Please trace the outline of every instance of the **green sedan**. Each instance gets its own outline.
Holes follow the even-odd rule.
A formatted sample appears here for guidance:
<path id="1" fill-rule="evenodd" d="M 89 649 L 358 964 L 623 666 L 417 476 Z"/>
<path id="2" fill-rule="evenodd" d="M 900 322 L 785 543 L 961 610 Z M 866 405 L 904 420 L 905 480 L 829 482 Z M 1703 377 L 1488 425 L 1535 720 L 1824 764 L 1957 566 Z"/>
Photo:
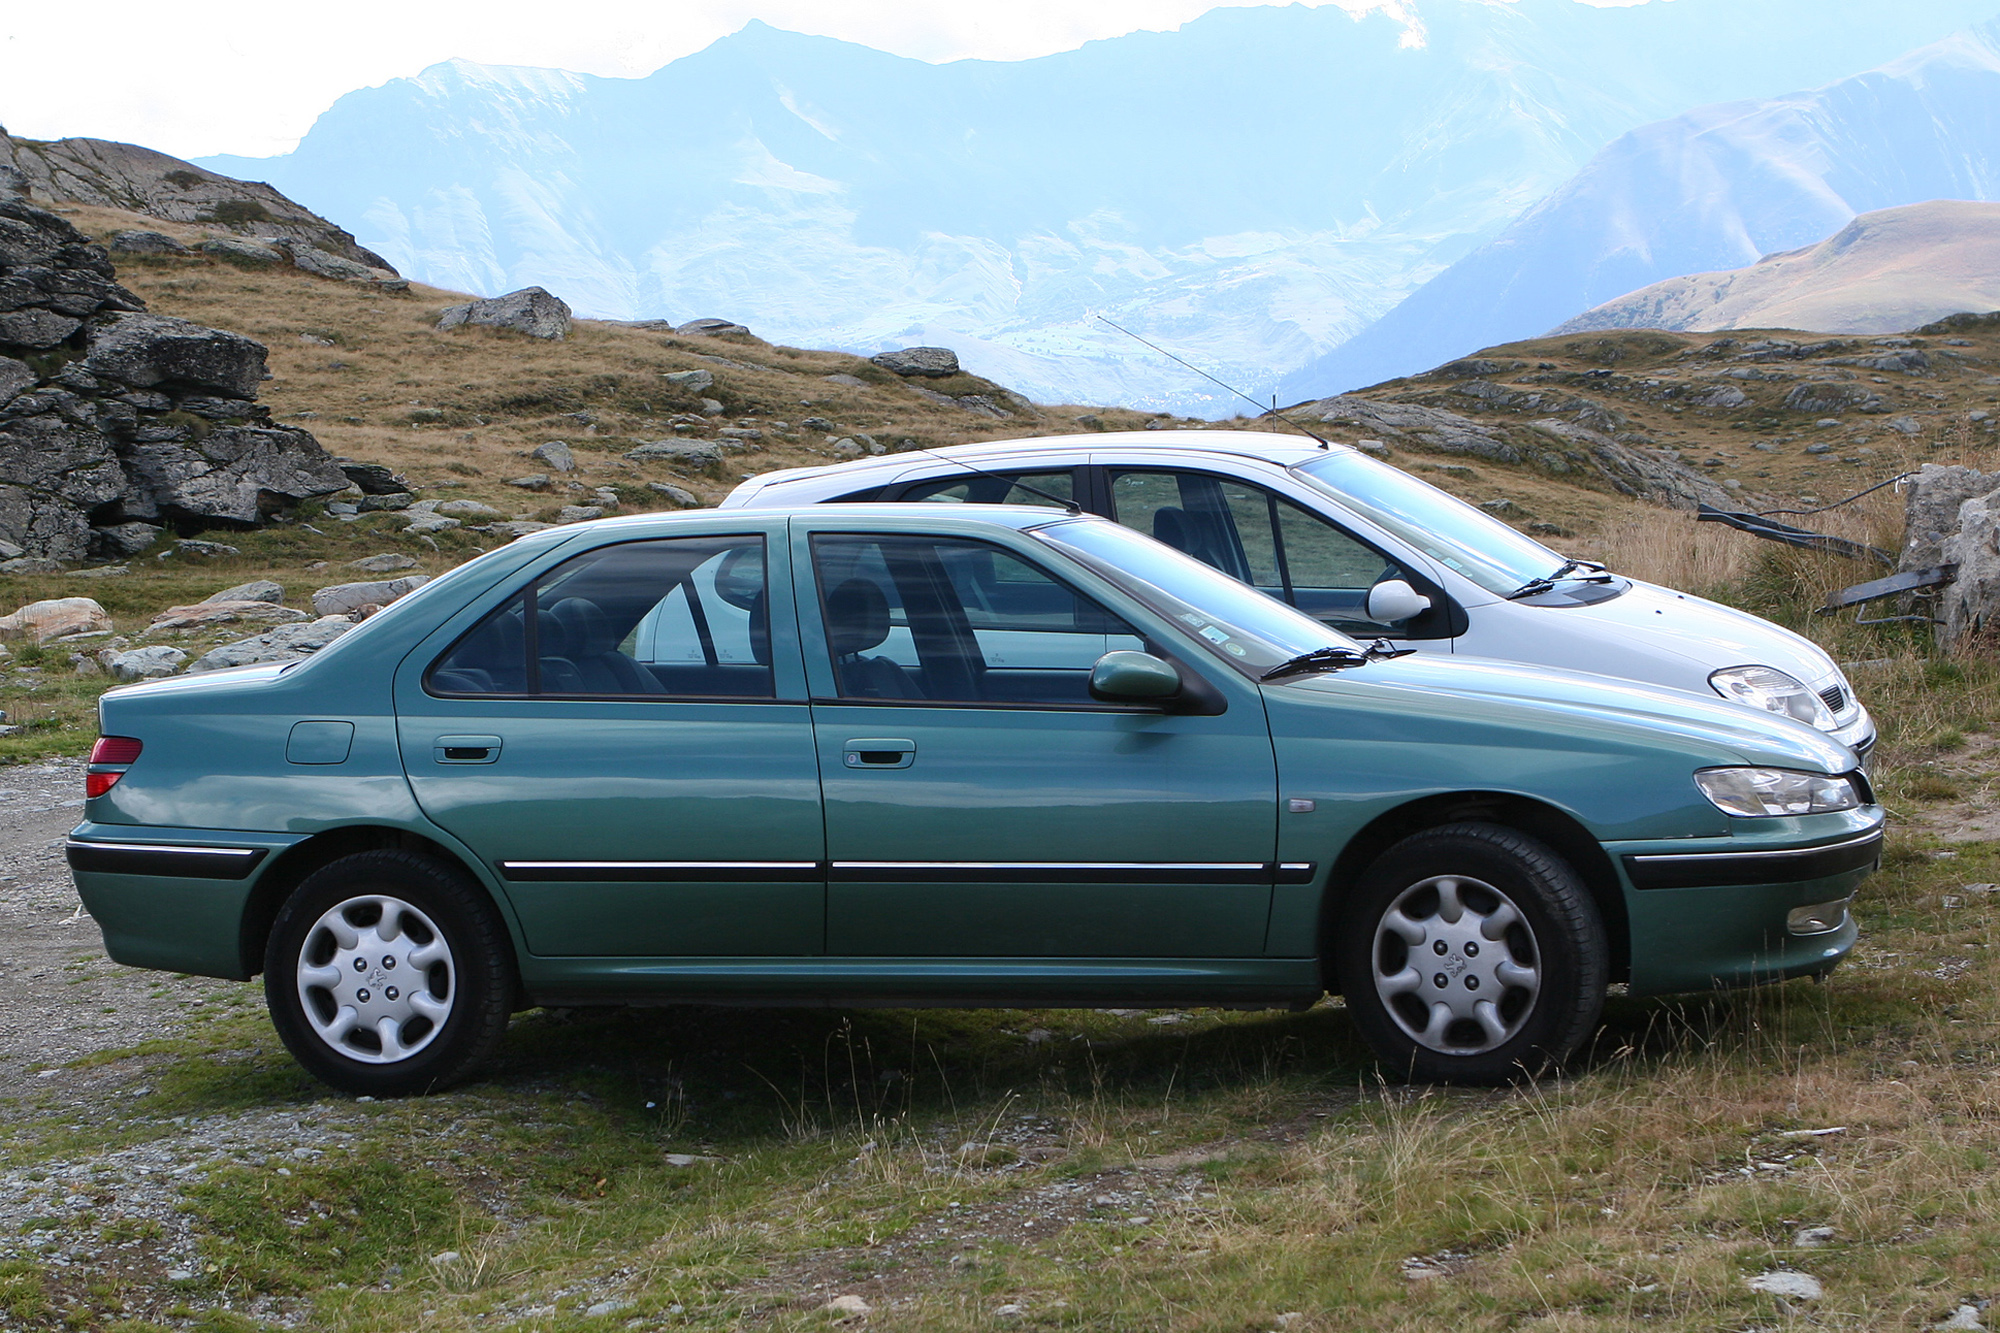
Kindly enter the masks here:
<path id="1" fill-rule="evenodd" d="M 1393 1075 L 1485 1083 L 1546 1071 L 1584 1043 L 1614 982 L 1643 995 L 1824 974 L 1853 947 L 1852 894 L 1878 863 L 1884 818 L 1850 750 L 1797 721 L 1628 681 L 1364 646 L 1180 553 L 1108 520 L 1039 508 L 848 506 L 638 516 L 537 532 L 434 580 L 303 661 L 145 683 L 108 692 L 68 863 L 113 959 L 129 965 L 247 980 L 261 971 L 274 1026 L 301 1064 L 334 1087 L 375 1096 L 427 1092 L 468 1076 L 524 1006 L 626 1002 L 1306 1007 L 1333 991 Z"/>

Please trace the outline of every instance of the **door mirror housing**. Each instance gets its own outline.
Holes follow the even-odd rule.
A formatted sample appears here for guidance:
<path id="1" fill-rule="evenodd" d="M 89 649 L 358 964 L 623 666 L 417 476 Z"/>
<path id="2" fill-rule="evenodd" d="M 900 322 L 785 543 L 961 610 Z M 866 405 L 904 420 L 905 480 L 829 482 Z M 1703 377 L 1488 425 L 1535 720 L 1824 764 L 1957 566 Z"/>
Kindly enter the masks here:
<path id="1" fill-rule="evenodd" d="M 1181 693 L 1183 686 L 1181 674 L 1174 665 L 1148 653 L 1126 650 L 1108 652 L 1096 661 L 1091 672 L 1089 688 L 1092 697 L 1104 702 L 1164 701 Z"/>
<path id="2" fill-rule="evenodd" d="M 1432 605 L 1431 599 L 1415 591 L 1407 581 L 1392 578 L 1371 586 L 1366 600 L 1365 611 L 1367 618 L 1377 623 L 1390 624 L 1407 620 L 1430 609 Z"/>

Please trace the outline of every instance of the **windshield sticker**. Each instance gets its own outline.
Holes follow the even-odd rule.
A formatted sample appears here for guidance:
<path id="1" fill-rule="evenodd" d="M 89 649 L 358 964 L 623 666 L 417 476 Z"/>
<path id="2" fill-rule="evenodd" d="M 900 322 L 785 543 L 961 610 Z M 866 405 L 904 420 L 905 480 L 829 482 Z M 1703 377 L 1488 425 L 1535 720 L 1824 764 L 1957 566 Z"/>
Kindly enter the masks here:
<path id="1" fill-rule="evenodd" d="M 1199 630 L 1200 636 L 1217 645 L 1224 645 L 1229 642 L 1230 636 L 1222 630 L 1213 626 L 1207 626 Z"/>
<path id="2" fill-rule="evenodd" d="M 1241 645 L 1234 642 L 1227 642 L 1222 645 L 1226 651 L 1235 656 L 1241 658 L 1247 656 L 1246 651 Z"/>

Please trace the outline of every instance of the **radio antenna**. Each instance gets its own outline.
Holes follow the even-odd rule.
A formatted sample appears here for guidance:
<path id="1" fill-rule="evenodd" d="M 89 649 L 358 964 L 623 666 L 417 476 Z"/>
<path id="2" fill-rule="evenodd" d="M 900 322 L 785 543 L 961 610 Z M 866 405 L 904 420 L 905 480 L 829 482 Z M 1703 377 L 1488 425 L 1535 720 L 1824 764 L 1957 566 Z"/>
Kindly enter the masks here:
<path id="1" fill-rule="evenodd" d="M 1270 408 L 1266 409 L 1261 403 L 1190 362 L 1127 329 L 1099 313 L 1096 318 L 1122 333 L 1170 359 L 1260 409 L 1260 413 L 1281 420 L 1314 440 L 1324 449 L 1331 447 L 1331 441 L 1277 411 L 1275 394 Z"/>
<path id="2" fill-rule="evenodd" d="M 1084 512 L 1077 500 L 1063 498 L 1034 486 L 1017 477 L 1011 477 L 983 469 L 957 458 L 950 457 L 924 446 L 919 446 L 912 452 L 921 452 L 975 474 L 1000 481 L 1012 488 L 1017 488 L 1051 501 L 1067 510 L 1071 515 L 1080 515 Z"/>

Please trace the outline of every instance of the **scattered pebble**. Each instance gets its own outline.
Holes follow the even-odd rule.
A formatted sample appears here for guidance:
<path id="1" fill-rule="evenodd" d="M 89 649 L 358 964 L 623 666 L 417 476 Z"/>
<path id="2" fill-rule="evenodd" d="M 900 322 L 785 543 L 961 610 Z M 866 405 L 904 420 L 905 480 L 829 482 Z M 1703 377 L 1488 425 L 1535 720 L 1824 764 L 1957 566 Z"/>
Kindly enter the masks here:
<path id="1" fill-rule="evenodd" d="M 1747 1280 L 1751 1290 L 1797 1300 L 1819 1300 L 1824 1294 L 1823 1285 L 1809 1274 L 1790 1270 L 1772 1270 L 1757 1275 Z"/>
<path id="2" fill-rule="evenodd" d="M 868 1302 L 859 1295 L 843 1294 L 834 1297 L 821 1308 L 824 1312 L 842 1316 L 864 1316 L 870 1313 L 872 1309 Z"/>

